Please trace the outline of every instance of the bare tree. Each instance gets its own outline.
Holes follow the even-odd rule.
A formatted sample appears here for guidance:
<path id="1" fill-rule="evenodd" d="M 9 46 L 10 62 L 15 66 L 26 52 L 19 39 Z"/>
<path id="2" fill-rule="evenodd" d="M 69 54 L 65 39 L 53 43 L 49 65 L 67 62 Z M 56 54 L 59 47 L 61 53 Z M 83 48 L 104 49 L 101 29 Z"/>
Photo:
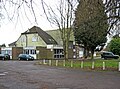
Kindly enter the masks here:
<path id="1" fill-rule="evenodd" d="M 61 34 L 61 39 L 62 37 L 64 51 L 65 59 L 68 59 L 68 47 L 71 31 L 72 30 L 73 18 L 74 17 L 73 14 L 74 9 L 76 2 L 75 4 L 75 0 L 59 0 L 58 6 L 57 4 L 56 6 L 56 10 L 55 12 L 52 6 L 48 6 L 44 0 L 41 0 L 42 5 L 44 12 L 46 16 L 46 17 L 50 23 L 56 25 L 58 27 Z M 23 12 L 21 12 L 21 9 L 24 9 L 24 13 L 25 14 L 29 21 L 29 18 L 27 14 L 26 9 L 30 10 L 30 11 L 33 16 L 36 23 L 37 23 L 37 21 L 35 9 L 35 1 L 33 0 L 0 0 L 0 1 L 2 4 L 4 10 L 5 10 L 10 21 L 15 18 L 19 19 L 20 13 L 23 13 Z M 9 8 L 10 6 L 11 8 L 12 6 L 12 10 L 10 10 L 10 7 L 8 11 L 8 9 L 7 8 L 9 4 Z M 10 3 L 8 4 L 6 3 Z M 25 8 L 26 7 L 28 8 Z"/>
<path id="2" fill-rule="evenodd" d="M 4 14 L 3 16 L 2 11 L 1 0 L 0 1 L 0 23 L 3 18 L 4 20 Z"/>
<path id="3" fill-rule="evenodd" d="M 26 15 L 26 17 L 29 21 L 30 22 L 29 18 L 27 14 L 26 8 L 26 6 L 28 11 L 29 9 L 33 17 L 35 22 L 37 23 L 36 13 L 35 10 L 35 6 L 33 5 L 37 5 L 36 4 L 34 0 L 0 0 L 0 17 L 4 18 L 3 17 L 5 16 L 1 13 L 1 5 L 3 6 L 2 9 L 4 9 L 6 12 L 9 19 L 10 20 L 12 20 L 16 15 L 17 20 L 20 15 L 20 13 L 23 13 L 23 12 L 19 11 L 22 9 L 20 8 L 24 8 L 24 13 Z M 106 12 L 108 16 L 108 20 L 110 25 L 109 28 L 108 33 L 114 32 L 116 29 L 116 27 L 119 27 L 120 23 L 120 0 L 103 0 L 105 7 L 106 11 L 104 12 Z M 69 7 L 70 5 L 73 10 L 74 5 L 73 7 L 73 2 L 75 2 L 79 3 L 80 0 L 60 0 L 60 3 L 64 4 L 60 6 L 64 6 L 65 8 L 65 4 L 62 3 L 67 3 L 65 2 L 69 3 Z M 47 6 L 47 4 L 45 4 L 44 0 L 40 0 L 42 3 L 42 7 L 43 5 L 44 12 L 46 12 L 46 8 L 45 10 L 44 6 Z M 9 7 L 10 7 L 13 7 L 12 13 L 11 11 L 10 8 L 9 9 L 9 10 L 7 9 L 6 8 L 7 4 L 8 5 L 7 3 L 9 3 Z M 47 18 L 48 20 L 48 14 L 46 14 Z M 57 11 L 61 12 L 59 11 L 61 9 L 58 7 L 60 9 Z M 54 23 L 51 21 L 50 20 L 50 19 L 49 20 L 50 22 Z M 8 15 L 10 14 L 13 13 L 11 14 L 13 15 Z M 40 1 L 38 0 L 36 0 L 38 1 Z M 68 6 L 67 4 L 66 6 Z M 49 14 L 51 14 L 50 12 Z M 10 13 L 9 12 L 10 10 Z"/>
<path id="4" fill-rule="evenodd" d="M 68 48 L 69 44 L 69 41 L 72 29 L 74 15 L 73 15 L 75 4 L 75 0 L 60 0 L 58 5 L 57 6 L 57 10 L 55 11 L 52 7 L 47 5 L 43 0 L 41 0 L 42 2 L 42 6 L 45 14 L 49 22 L 57 26 L 59 29 L 58 29 L 60 32 L 63 43 L 63 47 L 65 59 L 68 59 L 68 52 L 69 46 Z"/>
<path id="5" fill-rule="evenodd" d="M 27 20 L 30 22 L 31 22 L 30 19 L 29 15 L 28 17 L 28 11 L 32 17 L 33 17 L 35 22 L 37 23 L 37 20 L 35 11 L 34 7 L 36 3 L 35 4 L 34 0 L 0 0 L 0 5 L 1 3 L 0 9 L 4 10 L 4 14 L 2 14 L 2 15 L 6 14 L 5 15 L 9 21 L 11 21 L 16 20 L 16 24 L 18 22 L 18 18 L 19 20 L 21 15 L 22 18 L 23 15 L 26 16 Z M 0 12 L 0 16 L 1 18 L 1 14 Z"/>
<path id="6" fill-rule="evenodd" d="M 120 26 L 120 0 L 104 0 L 104 3 L 106 11 L 105 12 L 108 16 L 109 27 L 108 32 L 109 34 L 113 34 L 113 32 L 117 31 L 117 33 L 119 29 L 118 29 Z"/>

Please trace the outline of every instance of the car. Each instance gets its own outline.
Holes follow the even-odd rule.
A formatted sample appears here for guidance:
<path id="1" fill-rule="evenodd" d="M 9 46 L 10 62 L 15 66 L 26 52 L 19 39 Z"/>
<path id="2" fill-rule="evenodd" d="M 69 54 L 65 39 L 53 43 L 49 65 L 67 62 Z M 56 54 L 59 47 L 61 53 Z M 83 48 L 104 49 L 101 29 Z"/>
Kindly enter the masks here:
<path id="1" fill-rule="evenodd" d="M 118 59 L 119 57 L 119 56 L 114 54 L 111 52 L 102 52 L 101 57 L 101 58 L 108 59 L 108 58 L 111 59 L 109 58 Z"/>
<path id="2" fill-rule="evenodd" d="M 18 59 L 21 60 L 25 60 L 29 61 L 30 60 L 34 60 L 34 57 L 28 54 L 19 54 Z"/>
<path id="3" fill-rule="evenodd" d="M 0 54 L 0 59 L 5 60 L 10 60 L 10 55 L 8 54 Z"/>

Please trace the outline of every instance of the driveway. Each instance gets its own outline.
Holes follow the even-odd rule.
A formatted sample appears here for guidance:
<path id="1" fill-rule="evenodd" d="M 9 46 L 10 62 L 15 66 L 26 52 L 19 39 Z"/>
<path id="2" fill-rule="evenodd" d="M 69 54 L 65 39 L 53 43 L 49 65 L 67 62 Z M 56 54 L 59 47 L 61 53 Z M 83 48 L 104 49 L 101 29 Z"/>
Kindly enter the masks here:
<path id="1" fill-rule="evenodd" d="M 0 61 L 0 89 L 120 89 L 120 72 L 105 72 L 101 71 L 101 72 L 90 71 L 86 71 L 79 69 L 61 68 L 57 67 L 53 67 L 42 65 L 35 65 L 35 62 L 38 62 L 36 61 Z"/>

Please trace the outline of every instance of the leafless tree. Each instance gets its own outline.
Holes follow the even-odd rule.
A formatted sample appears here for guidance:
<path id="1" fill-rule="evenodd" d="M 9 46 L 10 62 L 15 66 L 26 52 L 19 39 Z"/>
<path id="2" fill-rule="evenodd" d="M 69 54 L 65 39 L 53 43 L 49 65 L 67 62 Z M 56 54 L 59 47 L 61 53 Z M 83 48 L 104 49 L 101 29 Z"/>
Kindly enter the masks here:
<path id="1" fill-rule="evenodd" d="M 4 19 L 4 16 L 2 12 L 1 13 L 1 8 L 5 10 L 10 21 L 11 20 L 16 16 L 17 20 L 20 15 L 20 13 L 23 13 L 23 12 L 21 12 L 21 8 L 23 8 L 24 8 L 24 15 L 25 13 L 26 17 L 29 21 L 30 22 L 29 18 L 27 14 L 26 7 L 25 9 L 24 7 L 26 6 L 28 11 L 29 9 L 33 17 L 35 22 L 37 23 L 37 21 L 35 9 L 34 7 L 35 7 L 34 5 L 36 4 L 34 0 L 0 0 L 0 21 L 3 17 Z M 106 10 L 105 12 L 106 12 L 108 16 L 108 20 L 110 25 L 108 32 L 109 33 L 116 31 L 114 30 L 119 30 L 115 28 L 120 26 L 120 0 L 103 0 Z M 60 3 L 61 1 L 63 5 L 64 2 L 68 2 L 70 6 L 72 6 L 73 9 L 74 5 L 73 7 L 72 4 L 73 6 L 73 2 L 78 2 L 78 4 L 80 0 L 60 0 Z M 43 5 L 44 12 L 47 11 L 44 7 L 48 5 L 46 4 L 45 4 L 44 0 L 40 0 L 42 3 L 42 7 Z M 13 8 L 12 13 L 10 9 L 12 6 Z M 9 6 L 9 9 L 5 8 L 8 6 Z M 50 11 L 50 7 L 49 6 L 49 10 L 48 12 Z M 49 20 L 50 22 L 54 23 L 51 21 L 50 20 L 50 19 Z M 60 12 L 59 9 L 58 11 Z M 46 16 L 48 15 L 47 13 Z M 1 6 L 2 4 L 2 8 Z M 61 6 L 63 6 L 62 4 Z M 51 14 L 50 12 L 49 14 Z M 52 11 L 52 8 L 51 9 Z M 9 15 L 10 14 L 12 15 Z M 48 17 L 47 18 L 48 20 Z"/>
<path id="2" fill-rule="evenodd" d="M 48 19 L 49 22 L 57 26 L 59 29 L 58 29 L 60 32 L 63 43 L 63 47 L 65 59 L 68 59 L 69 41 L 71 35 L 73 22 L 74 15 L 73 15 L 75 7 L 74 5 L 76 5 L 75 0 L 60 0 L 58 4 L 59 5 L 56 5 L 57 10 L 56 11 L 51 7 L 53 6 L 49 6 L 42 0 L 41 0 L 43 9 L 47 19 Z"/>
<path id="3" fill-rule="evenodd" d="M 46 16 L 46 17 L 50 23 L 56 25 L 58 27 L 61 34 L 61 37 L 63 42 L 63 46 L 64 50 L 65 58 L 68 59 L 68 43 L 70 38 L 71 30 L 72 30 L 73 18 L 74 16 L 73 15 L 74 9 L 75 5 L 74 7 L 75 0 L 59 0 L 58 6 L 57 4 L 56 6 L 56 10 L 55 12 L 52 6 L 48 6 L 44 0 L 41 0 L 42 5 L 44 13 Z M 27 7 L 28 11 L 29 9 L 30 11 L 33 16 L 36 23 L 37 23 L 37 21 L 35 9 L 33 5 L 34 3 L 35 5 L 35 1 L 33 0 L 0 0 L 1 5 L 2 3 L 2 8 L 5 10 L 8 17 L 11 22 L 14 18 L 17 18 L 18 19 L 20 15 L 20 13 L 23 13 L 23 12 L 21 12 L 21 9 L 24 9 L 24 13 L 25 14 L 29 21 L 29 17 L 27 15 L 26 8 L 23 7 Z M 9 11 L 7 8 L 9 5 Z M 12 9 L 10 12 L 11 7 Z"/>
<path id="4" fill-rule="evenodd" d="M 120 26 L 120 0 L 104 0 L 104 3 L 106 11 L 105 12 L 107 13 L 108 17 L 109 27 L 108 32 L 109 34 L 113 34 L 115 32 L 120 32 L 117 30 L 120 30 L 120 29 L 118 29 Z"/>
<path id="5" fill-rule="evenodd" d="M 19 18 L 21 14 L 22 16 L 24 14 L 28 20 L 30 22 L 31 22 L 29 17 L 28 16 L 27 11 L 28 13 L 28 9 L 30 13 L 34 19 L 34 20 L 37 24 L 37 21 L 36 14 L 34 8 L 35 4 L 37 4 L 33 1 L 35 0 L 0 0 L 0 9 L 4 10 L 4 13 L 5 14 L 0 13 L 0 15 L 2 18 L 4 14 L 6 15 L 9 20 L 10 21 L 14 21 L 12 20 L 16 19 L 16 24 Z M 33 5 L 34 3 L 34 6 Z"/>

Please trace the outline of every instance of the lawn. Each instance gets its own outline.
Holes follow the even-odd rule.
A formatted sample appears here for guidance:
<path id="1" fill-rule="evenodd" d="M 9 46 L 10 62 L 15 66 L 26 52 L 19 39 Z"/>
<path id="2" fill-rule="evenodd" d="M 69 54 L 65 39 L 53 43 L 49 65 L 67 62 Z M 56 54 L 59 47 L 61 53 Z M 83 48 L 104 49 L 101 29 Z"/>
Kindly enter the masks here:
<path id="1" fill-rule="evenodd" d="M 74 60 L 48 60 L 44 62 L 41 63 L 44 64 L 51 66 L 67 67 L 70 68 L 70 67 L 75 68 L 87 69 L 92 70 L 108 70 L 117 71 L 119 69 L 119 65 L 120 59 L 115 59 L 117 60 L 113 59 L 105 60 L 101 59 L 87 60 L 81 61 L 83 60 L 78 60 L 72 59 Z"/>

